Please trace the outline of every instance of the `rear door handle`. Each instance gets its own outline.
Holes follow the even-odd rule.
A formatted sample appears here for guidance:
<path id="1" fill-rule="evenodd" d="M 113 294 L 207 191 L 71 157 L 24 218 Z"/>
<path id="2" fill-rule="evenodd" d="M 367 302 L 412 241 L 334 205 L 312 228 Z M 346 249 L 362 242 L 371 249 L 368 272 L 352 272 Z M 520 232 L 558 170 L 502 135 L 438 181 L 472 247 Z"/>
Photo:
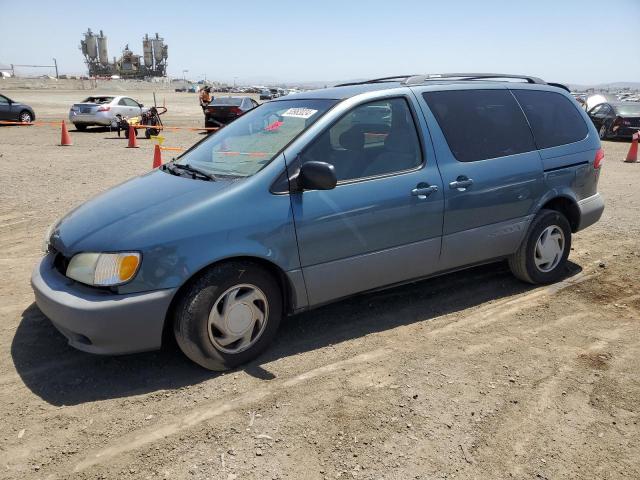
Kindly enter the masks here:
<path id="1" fill-rule="evenodd" d="M 465 176 L 458 176 L 456 180 L 449 183 L 449 187 L 452 189 L 457 189 L 461 191 L 465 190 L 473 184 L 473 180 Z"/>
<path id="2" fill-rule="evenodd" d="M 424 199 L 431 194 L 438 191 L 438 187 L 435 185 L 429 185 L 425 183 L 419 183 L 417 187 L 411 190 L 411 195 L 416 196 L 421 199 Z"/>

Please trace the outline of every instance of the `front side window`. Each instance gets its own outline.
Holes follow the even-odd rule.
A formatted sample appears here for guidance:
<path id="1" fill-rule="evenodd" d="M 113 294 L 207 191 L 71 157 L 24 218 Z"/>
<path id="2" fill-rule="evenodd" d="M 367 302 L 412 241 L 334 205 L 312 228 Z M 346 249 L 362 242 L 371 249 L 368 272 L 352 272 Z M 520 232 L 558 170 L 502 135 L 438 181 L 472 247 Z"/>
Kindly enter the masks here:
<path id="1" fill-rule="evenodd" d="M 0 104 L 8 104 L 9 102 L 7 98 L 1 95 L 0 96 Z"/>
<path id="2" fill-rule="evenodd" d="M 576 142 L 586 138 L 588 131 L 587 126 L 577 107 L 567 98 L 563 95 L 558 93 L 536 90 L 514 90 L 513 93 L 525 112 L 533 131 L 538 148 L 544 149 Z M 605 116 L 609 110 L 609 106 L 605 104 L 596 114 Z"/>
<path id="3" fill-rule="evenodd" d="M 177 160 L 177 164 L 187 164 L 217 176 L 246 177 L 255 174 L 273 159 L 281 150 L 331 108 L 338 101 L 326 99 L 299 99 L 268 102 L 248 112 L 184 154 Z"/>
<path id="4" fill-rule="evenodd" d="M 530 129 L 518 104 L 508 90 L 446 90 L 442 91 L 424 92 L 423 96 L 441 128 L 451 151 L 458 161 L 468 162 L 508 156 L 531 151 L 536 149 Z"/>
<path id="5" fill-rule="evenodd" d="M 392 173 L 415 168 L 422 163 L 421 149 L 413 117 L 406 100 L 401 97 L 373 102 L 358 106 L 344 116 L 328 130 L 321 134 L 303 154 L 303 161 L 322 161 L 334 165 L 338 181 L 344 181 Z"/>
<path id="6" fill-rule="evenodd" d="M 602 110 L 603 104 L 601 104 L 599 105 L 594 107 L 589 111 L 589 115 L 595 115 L 599 113 Z"/>

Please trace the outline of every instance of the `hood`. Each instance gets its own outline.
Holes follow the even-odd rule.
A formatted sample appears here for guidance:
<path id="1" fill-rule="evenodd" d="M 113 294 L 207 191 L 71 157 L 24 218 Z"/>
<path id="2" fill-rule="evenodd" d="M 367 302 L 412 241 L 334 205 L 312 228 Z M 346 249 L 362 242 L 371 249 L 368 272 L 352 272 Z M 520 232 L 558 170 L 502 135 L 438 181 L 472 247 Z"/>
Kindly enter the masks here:
<path id="1" fill-rule="evenodd" d="M 240 182 L 231 180 L 205 181 L 176 176 L 157 170 L 130 180 L 107 191 L 91 199 L 63 217 L 54 229 L 50 241 L 54 248 L 67 256 L 84 251 L 94 251 L 143 250 L 161 239 L 153 236 L 153 226 L 157 224 L 166 225 L 168 219 L 180 219 L 184 217 L 180 212 L 188 212 L 202 205 L 210 205 L 223 191 Z"/>

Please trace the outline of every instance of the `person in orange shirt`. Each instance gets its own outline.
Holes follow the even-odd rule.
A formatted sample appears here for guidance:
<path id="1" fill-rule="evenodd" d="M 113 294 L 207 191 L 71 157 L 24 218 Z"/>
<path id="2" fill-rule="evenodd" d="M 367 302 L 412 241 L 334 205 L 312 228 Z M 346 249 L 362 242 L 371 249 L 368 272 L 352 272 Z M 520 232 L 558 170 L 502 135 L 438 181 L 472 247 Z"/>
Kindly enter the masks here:
<path id="1" fill-rule="evenodd" d="M 211 90 L 209 86 L 207 86 L 200 90 L 199 99 L 200 104 L 203 110 L 203 113 L 207 105 L 211 102 L 212 98 L 211 94 L 210 93 Z"/>

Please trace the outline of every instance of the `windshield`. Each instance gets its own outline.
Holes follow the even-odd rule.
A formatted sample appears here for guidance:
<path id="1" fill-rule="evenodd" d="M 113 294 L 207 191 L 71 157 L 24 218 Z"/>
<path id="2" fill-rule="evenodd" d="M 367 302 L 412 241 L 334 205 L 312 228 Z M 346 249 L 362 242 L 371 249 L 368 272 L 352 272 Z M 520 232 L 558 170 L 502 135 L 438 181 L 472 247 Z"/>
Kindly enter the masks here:
<path id="1" fill-rule="evenodd" d="M 244 98 L 232 97 L 219 97 L 219 98 L 212 100 L 209 105 L 215 106 L 216 105 L 230 105 L 239 106 Z"/>
<path id="2" fill-rule="evenodd" d="M 214 134 L 179 158 L 176 163 L 183 165 L 188 164 L 210 174 L 217 176 L 247 177 L 256 173 L 266 165 L 289 143 L 335 104 L 337 100 L 304 100 L 300 99 L 271 102 L 266 103 L 250 111 Z"/>
<path id="3" fill-rule="evenodd" d="M 631 103 L 627 105 L 619 105 L 614 107 L 618 115 L 625 116 L 640 116 L 640 103 Z"/>

